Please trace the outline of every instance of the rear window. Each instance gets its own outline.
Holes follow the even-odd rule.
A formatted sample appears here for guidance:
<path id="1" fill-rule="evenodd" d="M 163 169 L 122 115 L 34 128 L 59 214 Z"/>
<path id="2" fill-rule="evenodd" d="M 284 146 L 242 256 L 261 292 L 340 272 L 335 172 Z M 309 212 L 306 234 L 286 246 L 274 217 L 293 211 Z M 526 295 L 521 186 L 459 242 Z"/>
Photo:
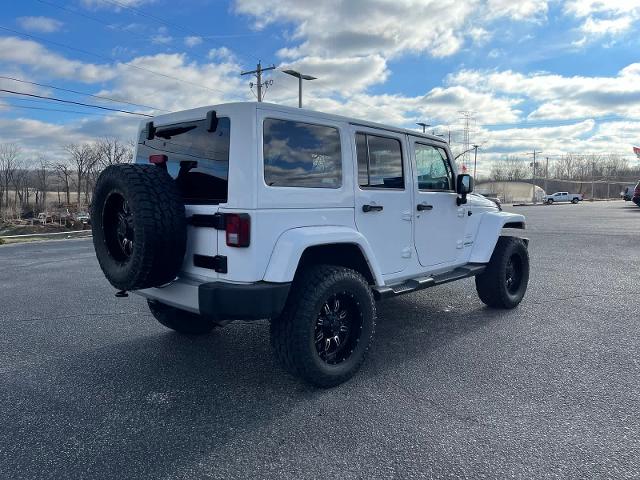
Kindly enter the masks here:
<path id="1" fill-rule="evenodd" d="M 274 119 L 264 119 L 263 143 L 264 173 L 265 183 L 270 186 L 279 187 L 340 188 L 342 181 L 342 163 L 340 137 L 338 128 L 295 121 Z"/>
<path id="2" fill-rule="evenodd" d="M 157 127 L 155 138 L 147 141 L 147 130 L 140 132 L 136 162 L 147 163 L 150 155 L 164 154 L 168 156 L 167 168 L 170 175 L 174 178 L 185 202 L 190 203 L 222 203 L 227 201 L 230 134 L 230 120 L 226 117 L 220 117 L 215 132 L 208 132 L 205 120 L 196 121 Z"/>

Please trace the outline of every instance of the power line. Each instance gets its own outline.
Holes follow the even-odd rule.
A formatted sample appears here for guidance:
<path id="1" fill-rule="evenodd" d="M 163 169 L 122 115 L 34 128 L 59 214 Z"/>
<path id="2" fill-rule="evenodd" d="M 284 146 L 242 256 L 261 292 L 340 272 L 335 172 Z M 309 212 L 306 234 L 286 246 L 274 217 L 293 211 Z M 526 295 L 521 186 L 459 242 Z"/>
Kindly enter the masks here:
<path id="1" fill-rule="evenodd" d="M 0 75 L 0 78 L 10 80 L 21 83 L 29 84 L 57 90 L 86 96 L 104 100 L 111 101 L 117 103 L 126 104 L 143 108 L 148 108 L 154 110 L 163 111 L 167 112 L 168 110 L 161 109 L 154 107 L 142 104 L 140 104 L 128 101 L 120 100 L 104 96 L 92 94 L 75 90 L 34 82 L 28 81 L 7 76 Z"/>
<path id="2" fill-rule="evenodd" d="M 96 17 L 88 15 L 76 10 L 45 0 L 35 0 L 41 3 L 85 18 L 101 24 L 110 29 L 114 28 L 113 24 Z M 208 44 L 212 46 L 217 46 L 208 40 L 212 38 L 235 38 L 246 35 L 240 34 L 216 35 L 201 35 L 194 32 L 194 34 L 201 38 L 206 39 Z M 153 37 L 150 38 L 147 36 L 136 33 L 127 29 L 118 28 L 118 30 L 132 36 L 146 41 L 153 40 Z M 124 5 L 118 7 L 134 10 L 134 13 L 143 16 L 147 16 L 153 19 L 159 19 L 159 17 L 151 16 L 150 14 L 146 14 L 132 7 L 128 7 Z M 246 53 L 234 47 L 234 52 L 238 51 L 241 53 Z M 165 22 L 160 22 L 169 25 L 178 25 Z"/>
<path id="3" fill-rule="evenodd" d="M 103 106 L 87 104 L 85 103 L 51 97 L 48 97 L 40 95 L 14 91 L 6 89 L 0 89 L 0 92 L 10 93 L 10 94 L 27 96 L 31 97 L 64 103 L 78 105 L 86 107 L 95 108 L 109 111 L 129 114 L 148 117 L 152 117 L 152 115 L 124 110 L 107 107 Z"/>
<path id="4" fill-rule="evenodd" d="M 36 110 L 56 112 L 70 113 L 86 115 L 109 116 L 109 114 L 107 114 L 96 112 L 81 111 L 61 109 L 31 106 L 19 105 L 14 105 L 10 103 L 5 104 L 14 108 Z M 0 114 L 3 113 L 0 109 Z"/>
<path id="5" fill-rule="evenodd" d="M 0 25 L 0 29 L 21 36 L 34 39 L 42 42 L 51 44 L 88 55 L 103 59 L 110 63 L 114 60 L 104 55 L 74 47 L 58 42 L 14 30 Z M 217 93 L 226 94 L 223 91 L 214 89 L 169 75 L 132 64 L 128 62 L 122 62 L 121 65 L 125 66 L 149 73 L 154 75 L 163 77 L 187 84 L 213 92 Z"/>
<path id="6" fill-rule="evenodd" d="M 129 10 L 140 16 L 150 18 L 169 27 L 174 27 L 191 34 L 203 38 L 211 38 L 216 36 L 205 35 L 190 28 L 177 23 L 141 10 L 135 7 L 120 2 L 115 0 L 102 0 L 102 1 L 123 9 Z M 235 50 L 251 58 L 258 58 L 254 53 L 249 53 L 235 48 Z"/>

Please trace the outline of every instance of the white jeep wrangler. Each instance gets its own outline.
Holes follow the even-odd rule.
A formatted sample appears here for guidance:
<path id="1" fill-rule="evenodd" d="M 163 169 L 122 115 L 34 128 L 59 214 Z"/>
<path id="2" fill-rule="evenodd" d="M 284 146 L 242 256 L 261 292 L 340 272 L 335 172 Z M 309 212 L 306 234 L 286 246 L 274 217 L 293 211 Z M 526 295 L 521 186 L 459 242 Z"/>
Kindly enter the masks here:
<path id="1" fill-rule="evenodd" d="M 438 137 L 365 121 L 263 103 L 234 103 L 157 116 L 140 127 L 135 164 L 108 166 L 97 182 L 91 213 L 95 251 L 104 274 L 121 296 L 132 290 L 148 299 L 150 310 L 160 323 L 181 333 L 203 334 L 234 319 L 271 319 L 271 337 L 276 357 L 288 371 L 313 384 L 327 388 L 349 379 L 362 363 L 373 339 L 377 300 L 473 276 L 480 299 L 491 307 L 514 308 L 521 302 L 528 284 L 529 262 L 526 239 L 502 235 L 502 228 L 525 228 L 524 216 L 499 211 L 493 202 L 471 194 L 474 182 L 469 175 L 457 174 L 448 145 Z"/>

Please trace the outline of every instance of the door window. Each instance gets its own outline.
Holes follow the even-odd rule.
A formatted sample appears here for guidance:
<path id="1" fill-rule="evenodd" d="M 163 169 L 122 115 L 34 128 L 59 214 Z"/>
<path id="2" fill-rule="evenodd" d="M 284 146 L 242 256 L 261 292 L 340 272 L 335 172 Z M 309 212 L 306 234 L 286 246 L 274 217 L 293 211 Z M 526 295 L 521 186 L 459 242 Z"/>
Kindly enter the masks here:
<path id="1" fill-rule="evenodd" d="M 418 188 L 421 190 L 442 190 L 444 191 L 453 190 L 453 175 L 447 157 L 446 151 L 441 148 L 425 144 L 415 143 L 415 152 L 418 182 Z"/>
<path id="2" fill-rule="evenodd" d="M 398 139 L 362 133 L 356 133 L 356 148 L 357 154 L 359 187 L 364 188 L 381 188 L 404 189 L 404 180 L 401 143 Z"/>

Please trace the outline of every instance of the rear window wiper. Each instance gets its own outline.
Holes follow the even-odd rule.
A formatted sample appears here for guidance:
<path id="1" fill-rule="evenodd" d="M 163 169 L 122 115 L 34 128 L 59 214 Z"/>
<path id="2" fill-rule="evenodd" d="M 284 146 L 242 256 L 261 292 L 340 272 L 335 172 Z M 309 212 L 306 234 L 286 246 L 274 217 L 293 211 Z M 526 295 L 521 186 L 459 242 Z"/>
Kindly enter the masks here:
<path id="1" fill-rule="evenodd" d="M 169 139 L 173 137 L 187 132 L 197 128 L 196 124 L 189 126 L 178 126 L 162 128 L 155 129 L 155 136 L 160 137 L 165 139 Z"/>

